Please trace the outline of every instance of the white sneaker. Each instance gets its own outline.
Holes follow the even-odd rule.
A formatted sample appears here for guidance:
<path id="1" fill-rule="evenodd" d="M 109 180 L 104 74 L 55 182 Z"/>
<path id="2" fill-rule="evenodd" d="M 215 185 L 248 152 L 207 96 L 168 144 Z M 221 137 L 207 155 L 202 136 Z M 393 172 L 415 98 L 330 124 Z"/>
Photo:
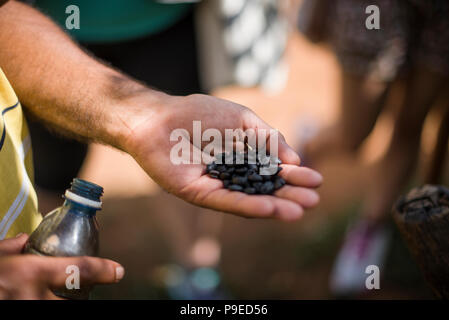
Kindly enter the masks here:
<path id="1" fill-rule="evenodd" d="M 384 225 L 375 225 L 364 220 L 360 220 L 350 229 L 345 238 L 344 243 L 338 255 L 333 268 L 330 279 L 330 287 L 331 291 L 334 295 L 341 296 L 353 295 L 361 293 L 367 290 L 365 282 L 371 272 L 365 273 L 368 266 L 373 265 L 378 267 L 381 274 L 388 246 L 390 235 L 388 228 Z"/>

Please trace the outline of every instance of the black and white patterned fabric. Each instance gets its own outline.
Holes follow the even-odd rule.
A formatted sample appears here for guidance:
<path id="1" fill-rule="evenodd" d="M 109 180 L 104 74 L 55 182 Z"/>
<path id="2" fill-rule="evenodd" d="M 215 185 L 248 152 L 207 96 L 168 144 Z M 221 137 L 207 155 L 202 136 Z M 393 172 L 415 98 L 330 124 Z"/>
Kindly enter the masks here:
<path id="1" fill-rule="evenodd" d="M 281 83 L 281 79 L 285 76 L 286 70 L 282 63 L 282 57 L 285 49 L 287 38 L 287 26 L 285 21 L 280 18 L 278 7 L 278 1 L 274 0 L 217 0 L 220 4 L 219 9 L 220 18 L 223 28 L 223 36 L 224 46 L 232 61 L 233 71 L 233 80 L 238 84 L 244 86 L 255 86 L 261 84 L 267 87 L 273 88 Z"/>

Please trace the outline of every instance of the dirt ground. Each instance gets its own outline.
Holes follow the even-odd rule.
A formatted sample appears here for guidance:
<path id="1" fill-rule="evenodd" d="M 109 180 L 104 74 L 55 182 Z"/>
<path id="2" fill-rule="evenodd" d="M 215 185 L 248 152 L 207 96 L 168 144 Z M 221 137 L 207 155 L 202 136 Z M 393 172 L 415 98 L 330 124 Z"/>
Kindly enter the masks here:
<path id="1" fill-rule="evenodd" d="M 223 279 L 223 284 L 231 297 L 242 298 L 307 299 L 331 298 L 328 288 L 328 274 L 347 225 L 356 214 L 366 186 L 369 182 L 369 168 L 381 155 L 387 143 L 390 130 L 388 118 L 382 118 L 358 157 L 335 156 L 326 160 L 317 167 L 325 176 L 325 183 L 320 189 L 321 205 L 308 213 L 302 221 L 290 224 L 273 221 L 249 220 L 194 207 L 164 192 L 145 174 L 129 156 L 107 147 L 92 145 L 81 176 L 105 187 L 104 208 L 98 215 L 101 229 L 101 255 L 121 262 L 126 267 L 126 276 L 120 284 L 95 289 L 95 298 L 165 298 L 158 276 L 161 264 L 189 264 L 191 244 L 200 237 L 214 237 L 221 243 L 221 258 L 219 266 Z M 301 141 L 302 128 L 309 123 L 318 123 L 321 127 L 332 123 L 338 115 L 339 91 L 339 75 L 338 66 L 332 54 L 325 49 L 313 46 L 296 34 L 291 37 L 286 56 L 289 67 L 288 83 L 282 91 L 277 93 L 264 92 L 260 89 L 231 87 L 218 89 L 214 94 L 250 107 L 264 119 L 282 132 L 293 146 L 298 146 Z M 402 243 L 396 231 L 379 291 L 367 293 L 363 298 L 428 298 L 432 297 Z M 415 183 L 419 181 L 418 174 Z"/>

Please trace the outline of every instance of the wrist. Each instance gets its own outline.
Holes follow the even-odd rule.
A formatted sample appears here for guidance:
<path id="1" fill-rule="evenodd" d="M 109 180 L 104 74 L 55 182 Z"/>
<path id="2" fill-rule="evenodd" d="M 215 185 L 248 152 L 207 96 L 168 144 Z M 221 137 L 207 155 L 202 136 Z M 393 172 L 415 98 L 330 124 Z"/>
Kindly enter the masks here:
<path id="1" fill-rule="evenodd" d="M 162 92 L 143 87 L 143 89 L 131 95 L 124 96 L 117 99 L 111 108 L 111 112 L 109 112 L 109 118 L 107 130 L 107 135 L 109 139 L 106 143 L 127 153 L 133 154 L 137 143 L 136 141 L 139 137 L 139 133 L 142 127 L 156 127 L 160 123 L 157 119 L 159 115 L 163 112 L 164 107 L 172 97 Z"/>

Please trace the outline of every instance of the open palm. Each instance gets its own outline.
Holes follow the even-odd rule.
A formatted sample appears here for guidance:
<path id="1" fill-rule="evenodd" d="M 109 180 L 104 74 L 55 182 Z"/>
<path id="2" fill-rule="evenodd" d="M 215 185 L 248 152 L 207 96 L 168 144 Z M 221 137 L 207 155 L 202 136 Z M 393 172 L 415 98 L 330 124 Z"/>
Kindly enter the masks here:
<path id="1" fill-rule="evenodd" d="M 201 120 L 202 130 L 213 128 L 217 129 L 224 134 L 224 129 L 240 129 L 244 131 L 250 128 L 255 130 L 272 128 L 249 109 L 231 102 L 204 95 L 193 95 L 185 97 L 170 97 L 169 101 L 162 107 L 154 112 L 147 118 L 142 118 L 133 130 L 133 134 L 129 141 L 130 148 L 129 152 L 149 175 L 160 185 L 169 192 L 193 204 L 246 217 L 269 218 L 278 218 L 284 220 L 292 220 L 301 217 L 305 208 L 314 207 L 319 201 L 318 194 L 312 189 L 317 187 L 321 184 L 322 178 L 316 171 L 303 167 L 299 167 L 299 157 L 286 143 L 283 137 L 279 135 L 278 148 L 278 154 L 283 163 L 280 175 L 288 183 L 272 195 L 247 195 L 243 193 L 224 189 L 221 181 L 210 177 L 205 174 L 205 164 L 183 164 L 175 165 L 170 160 L 170 150 L 177 142 L 170 141 L 170 134 L 174 129 L 185 128 L 193 137 L 192 128 L 193 120 Z"/>

